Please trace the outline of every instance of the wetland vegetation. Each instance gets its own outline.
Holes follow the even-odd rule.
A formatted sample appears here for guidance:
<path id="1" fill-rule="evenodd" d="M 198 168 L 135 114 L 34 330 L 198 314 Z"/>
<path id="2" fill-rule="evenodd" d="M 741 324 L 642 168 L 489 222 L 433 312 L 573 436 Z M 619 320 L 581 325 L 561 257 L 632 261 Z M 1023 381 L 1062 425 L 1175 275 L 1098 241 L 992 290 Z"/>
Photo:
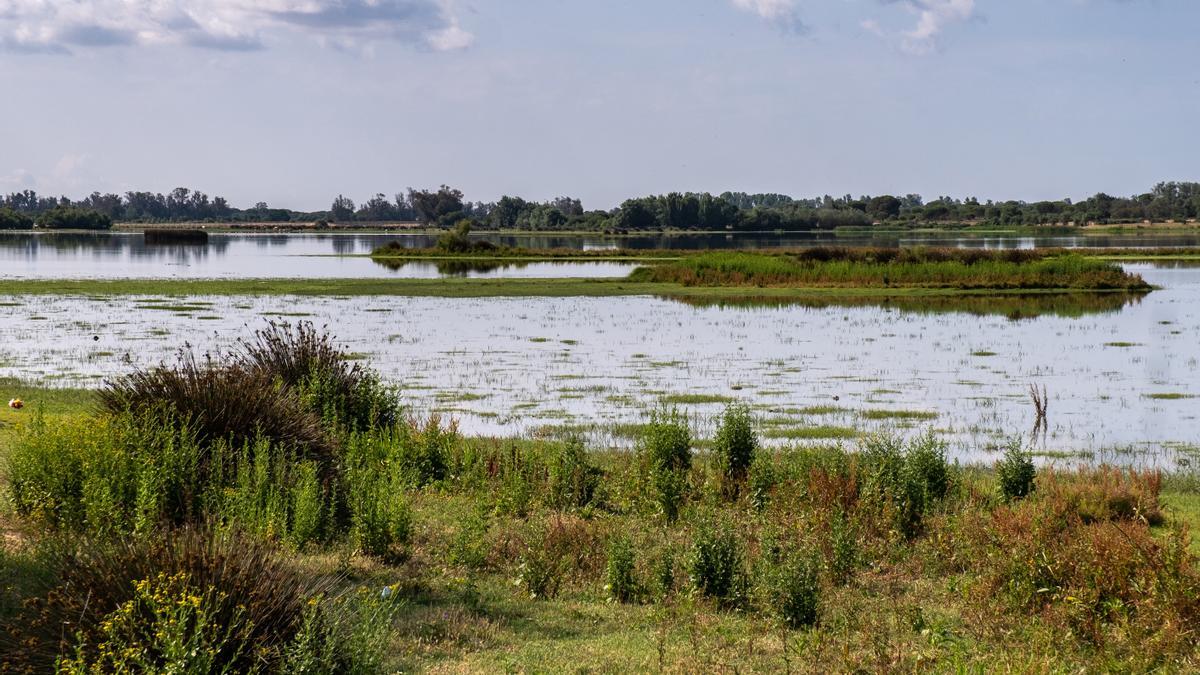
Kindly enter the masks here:
<path id="1" fill-rule="evenodd" d="M 210 358 L 184 350 L 176 362 L 125 371 L 96 394 L 24 388 L 25 408 L 6 411 L 1 429 L 0 662 L 15 672 L 187 668 L 290 672 L 656 670 L 676 672 L 753 670 L 1190 670 L 1199 661 L 1200 576 L 1189 526 L 1200 520 L 1200 482 L 1180 470 L 1035 466 L 1026 447 L 1014 437 L 1001 462 L 957 464 L 951 447 L 930 430 L 767 446 L 769 428 L 753 410 L 729 402 L 709 438 L 699 439 L 688 418 L 665 407 L 634 429 L 632 451 L 596 447 L 569 433 L 560 440 L 466 436 L 447 418 L 418 414 L 365 363 L 317 329 L 270 325 Z M 929 420 L 924 411 L 892 410 L 888 417 Z"/>

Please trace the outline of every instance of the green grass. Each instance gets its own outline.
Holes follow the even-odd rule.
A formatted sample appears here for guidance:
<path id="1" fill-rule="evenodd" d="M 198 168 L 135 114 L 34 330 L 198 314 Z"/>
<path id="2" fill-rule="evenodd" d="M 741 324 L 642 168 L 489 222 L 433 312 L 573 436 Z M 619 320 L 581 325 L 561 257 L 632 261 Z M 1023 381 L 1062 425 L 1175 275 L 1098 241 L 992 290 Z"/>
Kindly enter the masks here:
<path id="1" fill-rule="evenodd" d="M 0 378 L 0 403 L 4 406 L 0 411 L 0 422 L 9 423 L 27 419 L 36 410 L 40 408 L 44 413 L 51 415 L 74 414 L 85 412 L 92 409 L 95 404 L 94 390 L 79 388 L 62 388 L 28 384 L 12 378 Z M 15 398 L 23 400 L 25 407 L 21 410 L 14 410 L 8 407 L 8 402 Z"/>
<path id="2" fill-rule="evenodd" d="M 859 436 L 860 432 L 854 428 L 828 425 L 819 426 L 783 428 L 770 428 L 764 434 L 767 438 L 793 440 L 814 440 L 851 439 Z"/>
<path id="3" fill-rule="evenodd" d="M 848 288 L 881 287 L 951 288 L 965 290 L 1029 289 L 1146 290 L 1151 289 L 1139 276 L 1127 273 L 1115 264 L 1071 254 L 1049 255 L 1038 252 L 991 252 L 963 249 L 898 249 L 833 248 L 811 250 L 793 254 L 771 254 L 720 251 L 690 256 L 676 261 L 637 269 L 630 279 L 652 282 L 673 282 L 691 286 L 822 287 Z"/>
<path id="4" fill-rule="evenodd" d="M 579 279 L 565 278 L 543 279 L 449 278 L 441 279 L 203 279 L 197 280 L 141 279 L 100 280 L 0 279 L 0 296 L 66 295 L 71 296 L 124 296 L 157 295 L 170 297 L 203 296 L 398 296 L 421 297 L 601 297 L 652 295 L 683 299 L 736 301 L 749 299 L 759 303 L 773 300 L 865 304 L 896 300 L 933 301 L 948 299 L 1019 297 L 1023 301 L 1042 295 L 1052 298 L 1065 295 L 1061 289 L 997 289 L 825 287 L 821 288 L 685 286 L 679 283 L 640 281 L 618 278 Z M 1122 293 L 1095 293 L 1099 297 L 1110 296 L 1118 299 L 1114 309 L 1124 303 Z"/>
<path id="5" fill-rule="evenodd" d="M 726 396 L 711 394 L 700 394 L 679 393 L 675 394 L 670 394 L 660 397 L 660 402 L 669 405 L 693 405 L 727 403 L 732 402 L 733 398 Z"/>
<path id="6" fill-rule="evenodd" d="M 860 413 L 860 417 L 869 420 L 889 420 L 893 419 L 902 420 L 932 420 L 938 418 L 938 413 L 930 411 L 912 410 L 865 410 Z"/>
<path id="7" fill-rule="evenodd" d="M 1162 393 L 1155 393 L 1143 394 L 1144 399 L 1145 398 L 1156 400 L 1179 400 L 1195 398 L 1195 395 L 1183 393 L 1171 392 L 1164 392 Z"/>

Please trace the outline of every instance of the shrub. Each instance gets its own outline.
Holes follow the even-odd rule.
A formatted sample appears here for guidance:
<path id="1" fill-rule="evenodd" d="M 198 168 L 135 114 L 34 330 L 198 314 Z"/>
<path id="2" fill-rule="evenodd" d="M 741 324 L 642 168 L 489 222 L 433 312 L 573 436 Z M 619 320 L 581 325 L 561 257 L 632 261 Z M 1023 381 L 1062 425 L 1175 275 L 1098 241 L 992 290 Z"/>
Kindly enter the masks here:
<path id="1" fill-rule="evenodd" d="M 779 565 L 771 574 L 769 590 L 769 600 L 771 611 L 786 625 L 791 628 L 800 628 L 814 625 L 817 621 L 821 593 L 818 574 L 819 566 L 814 558 L 797 555 Z"/>
<path id="2" fill-rule="evenodd" d="M 69 655 L 72 662 L 103 665 L 102 648 L 124 638 L 144 640 L 152 628 L 173 630 L 176 638 L 204 646 L 218 670 L 243 672 L 277 664 L 301 627 L 308 602 L 325 591 L 327 581 L 299 575 L 264 544 L 233 535 L 186 528 L 162 538 L 101 540 L 79 539 L 58 542 L 46 553 L 46 565 L 54 573 L 51 584 L 26 602 L 23 611 L 0 638 L 0 668 L 50 672 L 60 656 Z M 179 603 L 183 590 L 200 601 L 189 609 Z M 122 627 L 119 634 L 113 633 L 107 623 Z"/>
<path id="3" fill-rule="evenodd" d="M 1140 521 L 1150 525 L 1159 525 L 1164 520 L 1159 499 L 1162 482 L 1162 474 L 1154 470 L 1124 470 L 1109 466 L 1081 469 L 1069 474 L 1047 471 L 1040 485 L 1047 503 L 1053 506 L 1060 517 L 1076 518 L 1085 523 L 1105 521 Z"/>
<path id="4" fill-rule="evenodd" d="M 486 562 L 488 551 L 486 537 L 488 529 L 488 522 L 487 515 L 481 510 L 477 510 L 460 520 L 459 527 L 451 541 L 449 549 L 449 559 L 451 563 L 462 565 L 471 568 L 482 568 Z"/>
<path id="5" fill-rule="evenodd" d="M 672 548 L 664 548 L 655 565 L 654 572 L 654 576 L 658 586 L 658 590 L 661 596 L 665 598 L 674 592 L 676 579 L 675 568 L 675 554 Z"/>
<path id="6" fill-rule="evenodd" d="M 237 447 L 259 437 L 266 438 L 275 445 L 296 448 L 303 458 L 315 460 L 326 473 L 332 469 L 337 444 L 322 427 L 319 419 L 307 408 L 294 391 L 280 386 L 260 372 L 235 363 L 226 363 L 207 356 L 199 361 L 191 351 L 183 350 L 173 367 L 161 366 L 139 370 L 106 383 L 98 395 L 102 407 L 112 414 L 127 412 L 186 425 L 195 432 L 198 441 L 207 446 L 218 441 L 226 441 Z M 201 464 L 207 463 L 207 457 L 200 457 Z"/>
<path id="7" fill-rule="evenodd" d="M 395 445 L 395 460 L 402 475 L 407 483 L 415 487 L 420 487 L 443 480 L 448 476 L 450 452 L 459 439 L 455 422 L 443 427 L 439 416 L 433 415 L 423 422 L 414 419 L 396 426 L 393 431 L 392 441 Z"/>
<path id="8" fill-rule="evenodd" d="M 725 523 L 703 524 L 698 530 L 694 541 L 690 563 L 691 585 L 704 596 L 715 599 L 724 606 L 737 606 L 745 600 L 747 580 L 745 574 L 742 549 L 731 526 Z"/>
<path id="9" fill-rule="evenodd" d="M 303 321 L 296 324 L 270 322 L 268 327 L 256 331 L 252 339 L 240 341 L 233 360 L 250 371 L 299 391 L 302 399 L 310 409 L 326 419 L 359 431 L 392 426 L 399 421 L 399 405 L 395 392 L 383 386 L 377 374 L 359 363 L 350 361 L 348 354 L 338 347 L 329 333 L 317 330 L 312 323 Z"/>
<path id="10" fill-rule="evenodd" d="M 854 526 L 845 512 L 839 510 L 830 518 L 829 545 L 829 551 L 826 565 L 830 578 L 834 584 L 842 585 L 849 581 L 858 565 L 859 559 L 859 544 Z"/>
<path id="11" fill-rule="evenodd" d="M 691 437 L 686 423 L 676 411 L 672 410 L 668 413 L 656 412 L 652 414 L 650 422 L 646 425 L 641 442 L 640 449 L 653 471 L 688 471 L 691 466 Z"/>
<path id="12" fill-rule="evenodd" d="M 525 589 L 530 599 L 547 599 L 556 596 L 562 580 L 562 575 L 559 567 L 560 561 L 553 557 L 550 553 L 535 546 L 531 545 L 526 547 L 519 561 L 517 583 Z"/>
<path id="13" fill-rule="evenodd" d="M 602 474 L 600 470 L 589 463 L 586 449 L 581 438 L 569 439 L 556 447 L 548 468 L 548 501 L 553 507 L 561 509 L 586 507 L 593 503 Z"/>
<path id="14" fill-rule="evenodd" d="M 574 516 L 556 513 L 535 527 L 526 538 L 525 545 L 519 561 L 517 584 L 525 588 L 532 599 L 554 598 L 563 582 L 570 576 L 581 574 L 592 578 L 600 573 L 605 562 L 602 544 L 594 525 L 587 521 Z"/>
<path id="15" fill-rule="evenodd" d="M 223 670 L 226 664 L 243 659 L 242 650 L 247 649 L 245 634 L 250 629 L 240 609 L 235 609 L 228 623 L 218 623 L 217 616 L 228 597 L 215 588 L 201 589 L 193 587 L 186 573 L 169 575 L 160 572 L 157 576 L 134 582 L 134 597 L 102 618 L 92 645 L 83 635 L 75 648 L 75 657 L 62 658 L 56 666 L 57 672 L 66 675 L 86 675 L 99 672 L 159 672 L 208 673 Z"/>
<path id="16" fill-rule="evenodd" d="M 920 532 L 926 512 L 948 494 L 951 482 L 950 468 L 945 456 L 945 446 L 930 433 L 906 444 L 894 437 L 878 436 L 865 440 L 861 454 L 867 475 L 864 489 L 869 496 L 890 515 L 897 530 L 906 537 L 912 537 Z"/>
<path id="17" fill-rule="evenodd" d="M 411 512 L 402 494 L 384 480 L 358 486 L 352 490 L 352 535 L 363 553 L 387 559 L 395 559 L 398 555 L 394 547 L 407 542 L 411 531 Z"/>
<path id="18" fill-rule="evenodd" d="M 70 418 L 50 425 L 39 411 L 13 441 L 7 464 L 8 490 L 18 515 L 55 527 L 90 531 L 97 534 L 131 532 L 140 521 L 143 531 L 162 522 L 181 523 L 194 521 L 201 513 L 200 494 L 209 480 L 197 461 L 201 454 L 193 432 L 189 428 L 139 419 L 127 414 L 98 418 Z"/>
<path id="19" fill-rule="evenodd" d="M 722 493 L 729 498 L 737 498 L 741 485 L 745 482 L 758 447 L 758 439 L 753 429 L 753 421 L 748 407 L 744 405 L 731 405 L 725 410 L 714 440 L 714 451 L 721 474 Z"/>
<path id="20" fill-rule="evenodd" d="M 646 428 L 638 448 L 639 455 L 648 467 L 650 482 L 660 509 L 669 522 L 676 520 L 686 492 L 687 476 L 691 466 L 691 436 L 686 424 L 674 410 L 669 413 L 654 413 Z"/>
<path id="21" fill-rule="evenodd" d="M 775 466 L 770 458 L 759 455 L 751 465 L 747 481 L 749 497 L 752 504 L 757 511 L 764 511 L 769 503 L 772 491 L 777 481 Z"/>
<path id="22" fill-rule="evenodd" d="M 1007 500 L 1021 499 L 1033 493 L 1035 486 L 1036 470 L 1031 457 L 1021 450 L 1020 442 L 1016 441 L 1009 445 L 1002 460 L 996 464 L 996 469 L 1001 495 Z"/>
<path id="23" fill-rule="evenodd" d="M 609 543 L 606 571 L 606 590 L 612 600 L 621 603 L 628 603 L 634 601 L 639 593 L 639 586 L 635 577 L 635 553 L 629 540 L 625 537 L 616 537 Z"/>

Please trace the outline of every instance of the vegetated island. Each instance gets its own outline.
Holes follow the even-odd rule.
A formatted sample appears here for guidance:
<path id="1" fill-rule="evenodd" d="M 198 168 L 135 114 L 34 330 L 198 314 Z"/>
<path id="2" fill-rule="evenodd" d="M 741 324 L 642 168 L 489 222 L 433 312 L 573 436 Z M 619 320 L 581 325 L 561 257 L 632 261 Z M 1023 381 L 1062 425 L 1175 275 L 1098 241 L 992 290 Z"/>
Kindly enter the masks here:
<path id="1" fill-rule="evenodd" d="M 21 389 L 30 405 L 0 415 L 0 669 L 15 672 L 130 672 L 183 670 L 203 654 L 209 672 L 611 671 L 720 672 L 733 663 L 752 671 L 1191 671 L 1200 659 L 1200 565 L 1192 533 L 1200 522 L 1200 499 L 1193 473 L 1099 467 L 1059 469 L 1036 465 L 1018 434 L 995 459 L 965 466 L 951 460 L 952 448 L 931 432 L 906 439 L 889 435 L 768 445 L 756 411 L 733 402 L 723 411 L 711 439 L 696 439 L 685 415 L 664 409 L 637 426 L 634 452 L 590 446 L 581 439 L 464 438 L 450 421 L 409 412 L 373 370 L 336 348 L 334 339 L 304 326 L 266 328 L 227 354 L 208 359 L 184 353 L 179 362 L 121 374 L 97 394 Z"/>

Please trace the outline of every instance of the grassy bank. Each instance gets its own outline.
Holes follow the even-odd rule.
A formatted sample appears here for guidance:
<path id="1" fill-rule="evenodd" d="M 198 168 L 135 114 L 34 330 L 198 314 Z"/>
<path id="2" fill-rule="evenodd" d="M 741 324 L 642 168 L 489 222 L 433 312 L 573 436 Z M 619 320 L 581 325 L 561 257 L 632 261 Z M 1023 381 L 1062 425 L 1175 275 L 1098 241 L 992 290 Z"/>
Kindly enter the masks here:
<path id="1" fill-rule="evenodd" d="M 32 672 L 114 670 L 119 666 L 209 672 L 225 665 L 276 672 L 733 671 L 1186 671 L 1200 666 L 1200 571 L 1188 527 L 1200 517 L 1200 485 L 1189 476 L 1099 467 L 1054 470 L 1035 467 L 1016 441 L 995 465 L 961 467 L 947 460 L 948 448 L 933 435 L 884 436 L 804 447 L 764 448 L 750 411 L 731 405 L 703 452 L 683 418 L 662 410 L 640 427 L 634 453 L 587 447 L 579 441 L 463 438 L 448 420 L 406 416 L 368 368 L 355 365 L 315 331 L 266 329 L 215 361 L 194 360 L 127 374 L 94 399 L 81 392 L 25 389 L 29 404 L 0 429 L 0 660 Z"/>
<path id="2" fill-rule="evenodd" d="M 885 249 L 813 248 L 799 253 L 766 255 L 736 252 L 709 252 L 658 265 L 639 268 L 630 278 L 635 281 L 705 287 L 721 286 L 861 288 L 935 288 L 971 290 L 1049 289 L 1149 291 L 1149 285 L 1139 276 L 1125 272 L 1117 265 L 1076 255 L 1050 255 L 1037 252 L 1017 251 L 994 252 L 963 249 Z"/>
<path id="3" fill-rule="evenodd" d="M 688 286 L 678 283 L 605 278 L 591 279 L 554 278 L 550 279 L 481 279 L 448 278 L 444 279 L 212 279 L 190 280 L 162 279 L 84 280 L 0 280 L 0 296 L 38 295 L 103 296 L 126 295 L 169 296 L 233 295 L 262 296 L 395 296 L 460 298 L 483 297 L 605 297 L 643 295 L 674 297 L 742 298 L 747 296 L 783 298 L 831 298 L 846 297 L 865 298 L 1003 294 L 1056 293 L 1073 290 L 1069 287 L 1030 290 L 1018 288 L 995 290 L 985 289 L 869 287 L 835 288 L 716 286 Z"/>

